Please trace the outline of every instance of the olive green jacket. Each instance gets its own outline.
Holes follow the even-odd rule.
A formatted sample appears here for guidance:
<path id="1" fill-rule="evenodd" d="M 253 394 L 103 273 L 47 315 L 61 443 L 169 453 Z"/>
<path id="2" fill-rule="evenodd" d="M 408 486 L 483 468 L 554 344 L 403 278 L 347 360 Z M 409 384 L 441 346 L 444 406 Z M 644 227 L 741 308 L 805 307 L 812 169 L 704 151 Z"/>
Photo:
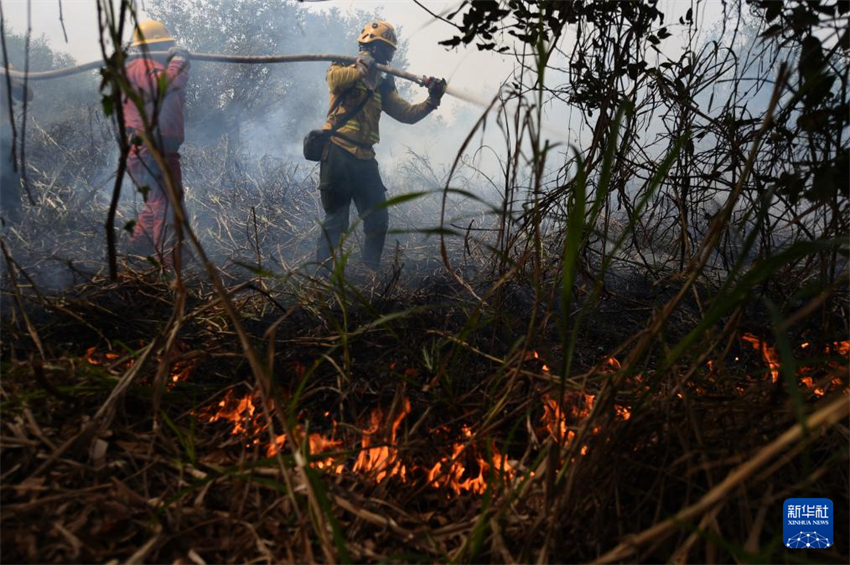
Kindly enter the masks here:
<path id="1" fill-rule="evenodd" d="M 399 95 L 392 78 L 383 76 L 379 81 L 372 97 L 360 111 L 337 130 L 342 137 L 332 136 L 331 141 L 361 159 L 372 159 L 375 155 L 372 146 L 380 142 L 379 123 L 382 111 L 402 123 L 413 124 L 422 119 L 435 109 L 428 101 L 413 105 L 407 102 Z M 336 120 L 348 110 L 358 105 L 369 92 L 361 72 L 355 65 L 347 66 L 334 62 L 330 67 L 326 76 L 330 94 L 330 107 L 334 109 L 329 115 L 323 129 L 327 130 L 336 124 Z M 336 101 L 339 96 L 343 97 L 340 103 Z"/>

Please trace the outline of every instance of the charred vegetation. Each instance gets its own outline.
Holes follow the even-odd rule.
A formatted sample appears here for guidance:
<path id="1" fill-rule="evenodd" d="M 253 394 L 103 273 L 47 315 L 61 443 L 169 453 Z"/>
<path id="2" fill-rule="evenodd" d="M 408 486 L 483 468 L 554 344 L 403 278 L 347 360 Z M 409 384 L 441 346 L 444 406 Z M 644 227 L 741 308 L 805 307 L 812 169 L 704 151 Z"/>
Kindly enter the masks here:
<path id="1" fill-rule="evenodd" d="M 358 264 L 362 230 L 354 219 L 329 276 L 317 276 L 313 261 L 321 211 L 317 168 L 295 155 L 301 135 L 321 121 L 327 96 L 311 83 L 296 97 L 301 71 L 227 65 L 222 73 L 205 72 L 190 86 L 178 235 L 189 259 L 177 268 L 124 250 L 143 199 L 115 166 L 132 148 L 119 132 L 116 100 L 127 93 L 120 30 L 134 25 L 133 2 L 98 2 L 105 58 L 99 85 L 79 78 L 80 103 L 45 113 L 34 106 L 25 124 L 27 184 L 33 199 L 3 232 L 0 444 L 3 559 L 10 562 L 732 562 L 788 562 L 797 559 L 782 545 L 781 502 L 796 496 L 826 497 L 835 503 L 837 531 L 849 521 L 848 460 L 850 341 L 848 290 L 848 2 L 772 2 L 727 2 L 713 26 L 701 1 L 672 20 L 657 2 L 464 2 L 437 17 L 456 26 L 443 43 L 501 52 L 517 61 L 516 72 L 455 139 L 456 159 L 447 163 L 418 148 L 406 148 L 383 168 L 392 220 L 381 271 L 373 273 Z M 148 12 L 168 23 L 191 51 L 247 55 L 308 51 L 348 53 L 362 18 L 304 11 L 294 3 L 256 2 L 262 23 L 230 1 L 149 2 Z M 39 51 L 5 29 L 9 57 L 32 57 L 32 72 L 73 63 Z M 832 547 L 816 551 L 818 561 L 846 563 L 850 541 L 839 532 Z M 286 33 L 300 25 L 340 43 L 296 46 Z M 238 30 L 228 41 L 210 33 L 226 19 Z"/>

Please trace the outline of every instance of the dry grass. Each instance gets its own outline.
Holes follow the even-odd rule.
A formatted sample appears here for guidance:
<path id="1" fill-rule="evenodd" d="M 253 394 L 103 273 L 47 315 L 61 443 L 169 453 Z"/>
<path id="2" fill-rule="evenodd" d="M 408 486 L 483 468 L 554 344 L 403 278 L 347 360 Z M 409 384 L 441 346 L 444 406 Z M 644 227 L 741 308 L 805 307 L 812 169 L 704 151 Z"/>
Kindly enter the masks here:
<path id="1" fill-rule="evenodd" d="M 184 147 L 187 220 L 183 228 L 197 260 L 178 276 L 140 258 L 123 257 L 116 280 L 108 279 L 103 231 L 115 154 L 107 125 L 89 119 L 90 146 L 65 147 L 56 141 L 78 132 L 83 120 L 30 132 L 29 171 L 37 204 L 4 237 L 0 448 L 3 558 L 11 562 L 620 562 L 788 562 L 795 558 L 783 549 L 780 512 L 783 499 L 806 494 L 835 500 L 836 525 L 848 523 L 848 401 L 847 196 L 837 190 L 822 201 L 788 200 L 777 180 L 788 159 L 808 160 L 780 134 L 799 99 L 781 96 L 793 78 L 781 65 L 770 104 L 755 118 L 729 124 L 686 112 L 693 100 L 673 96 L 660 80 L 639 103 L 600 111 L 590 147 L 559 162 L 540 137 L 541 109 L 523 96 L 523 84 L 493 105 L 506 141 L 498 183 L 461 157 L 448 171 L 413 153 L 399 171 L 383 171 L 388 183 L 409 189 L 391 207 L 394 230 L 383 271 L 377 278 L 359 270 L 354 252 L 327 279 L 315 278 L 309 263 L 319 231 L 315 171 L 299 163 L 247 155 L 223 139 L 217 147 Z M 817 560 L 846 563 L 849 540 L 839 537 Z M 119 227 L 134 217 L 139 204 L 127 193 L 116 214 Z M 665 127 L 651 146 L 635 142 L 655 118 Z M 714 141 L 689 146 L 692 133 Z M 747 98 L 728 100 L 730 113 Z M 473 151 L 471 134 L 460 155 Z M 705 61 L 727 56 L 718 48 Z M 496 198 L 479 198 L 485 185 Z"/>

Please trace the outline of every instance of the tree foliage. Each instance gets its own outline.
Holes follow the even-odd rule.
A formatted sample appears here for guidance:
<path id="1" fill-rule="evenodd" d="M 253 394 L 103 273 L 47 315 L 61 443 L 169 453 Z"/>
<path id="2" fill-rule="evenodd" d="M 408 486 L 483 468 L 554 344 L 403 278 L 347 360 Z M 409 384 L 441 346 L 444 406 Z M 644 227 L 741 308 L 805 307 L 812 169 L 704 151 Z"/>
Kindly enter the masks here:
<path id="1" fill-rule="evenodd" d="M 552 50 L 566 34 L 569 27 L 573 28 L 579 47 L 575 50 L 567 70 L 571 77 L 574 91 L 570 101 L 589 110 L 595 109 L 606 103 L 617 90 L 610 88 L 617 80 L 627 76 L 633 81 L 647 71 L 648 65 L 644 58 L 646 41 L 653 47 L 671 35 L 666 27 L 653 27 L 664 22 L 664 14 L 658 10 L 656 1 L 642 2 L 628 2 L 613 0 L 599 2 L 587 1 L 561 2 L 508 0 L 500 2 L 495 0 L 472 2 L 465 0 L 457 10 L 447 17 L 451 20 L 460 19 L 459 34 L 439 43 L 452 47 L 474 43 L 479 50 L 493 50 L 505 53 L 511 49 L 504 41 L 518 41 L 529 46 L 546 45 Z"/>
<path id="2" fill-rule="evenodd" d="M 724 194 L 733 188 L 745 162 L 748 144 L 757 138 L 779 68 L 784 62 L 797 71 L 784 79 L 783 96 L 746 190 L 754 199 L 769 190 L 777 193 L 779 209 L 793 217 L 798 203 L 829 203 L 835 213 L 821 219 L 829 234 L 846 228 L 846 220 L 839 211 L 850 192 L 850 159 L 846 132 L 850 121 L 847 51 L 850 45 L 850 4 L 847 0 L 778 2 L 769 0 L 739 0 L 722 4 L 723 16 L 712 35 L 704 36 L 705 23 L 695 21 L 705 2 L 696 2 L 674 22 L 664 16 L 656 2 L 599 1 L 548 2 L 543 0 L 464 1 L 447 19 L 455 24 L 458 32 L 440 43 L 449 47 L 474 44 L 480 49 L 511 53 L 525 68 L 539 74 L 538 60 L 561 74 L 552 73 L 543 88 L 552 99 L 562 100 L 581 110 L 594 141 L 583 148 L 591 170 L 599 161 L 614 112 L 625 104 L 636 107 L 622 132 L 622 150 L 616 153 L 620 201 L 628 207 L 630 186 L 652 174 L 654 158 L 688 131 L 692 135 L 677 160 L 662 201 L 671 204 L 658 210 L 665 233 L 669 222 L 680 223 L 678 251 L 683 265 L 697 238 L 693 224 L 700 216 L 711 218 Z M 665 48 L 662 42 L 676 33 L 683 47 Z M 565 188 L 550 195 L 553 202 L 570 193 Z M 765 251 L 775 237 L 765 230 Z M 561 84 L 551 76 L 567 76 Z"/>
<path id="3" fill-rule="evenodd" d="M 35 95 L 30 104 L 30 109 L 40 122 L 45 123 L 67 118 L 68 113 L 96 104 L 97 99 L 96 94 L 97 85 L 95 73 L 70 76 L 60 81 L 44 81 L 36 85 L 30 82 L 30 87 L 35 89 Z M 74 58 L 67 54 L 54 50 L 48 38 L 44 35 L 30 38 L 29 53 L 29 70 L 33 72 L 63 68 L 76 65 Z M 7 30 L 5 40 L 8 51 L 8 58 L 15 70 L 22 71 L 26 69 L 27 57 L 26 34 Z"/>
<path id="4" fill-rule="evenodd" d="M 183 2 L 153 0 L 147 3 L 147 14 L 164 23 L 182 45 L 195 52 L 255 55 L 310 53 L 356 54 L 357 36 L 366 22 L 377 17 L 374 13 L 358 11 L 348 15 L 336 10 L 312 10 L 292 1 L 262 0 L 248 3 L 231 0 L 187 0 Z M 193 65 L 187 103 L 188 121 L 192 124 L 190 136 L 195 143 L 216 142 L 222 134 L 246 138 L 254 126 L 272 126 L 279 134 L 275 142 L 299 140 L 306 131 L 318 127 L 324 120 L 328 95 L 324 79 L 326 67 L 313 63 L 263 66 L 255 65 L 207 65 L 197 63 Z M 406 44 L 402 43 L 393 64 L 402 68 L 405 64 Z"/>
<path id="5" fill-rule="evenodd" d="M 796 79 L 791 86 L 798 103 L 794 105 L 795 120 L 790 119 L 777 132 L 777 136 L 785 142 L 803 148 L 800 157 L 791 161 L 792 166 L 782 172 L 779 181 L 782 192 L 795 202 L 803 197 L 811 201 L 829 201 L 839 194 L 845 197 L 850 196 L 850 148 L 842 138 L 846 138 L 846 130 L 850 122 L 850 106 L 848 102 L 848 66 L 847 53 L 850 48 L 850 1 L 824 2 L 819 0 L 803 2 L 773 2 L 765 0 L 750 0 L 754 11 L 767 27 L 760 36 L 764 42 L 774 42 L 796 54 Z"/>

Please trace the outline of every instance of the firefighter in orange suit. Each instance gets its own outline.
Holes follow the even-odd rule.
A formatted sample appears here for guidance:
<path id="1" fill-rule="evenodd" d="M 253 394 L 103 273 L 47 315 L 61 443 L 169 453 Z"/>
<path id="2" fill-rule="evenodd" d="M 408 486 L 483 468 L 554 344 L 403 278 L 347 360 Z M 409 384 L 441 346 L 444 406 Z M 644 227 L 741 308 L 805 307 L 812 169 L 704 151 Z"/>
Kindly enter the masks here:
<path id="1" fill-rule="evenodd" d="M 179 149 L 184 139 L 184 108 L 188 81 L 189 57 L 187 50 L 179 47 L 164 25 L 152 19 L 138 23 L 132 45 L 138 56 L 127 65 L 127 76 L 134 91 L 140 95 L 144 105 L 144 115 L 134 101 L 126 96 L 123 105 L 124 121 L 133 145 L 128 158 L 127 169 L 134 184 L 144 195 L 145 205 L 135 226 L 130 244 L 130 251 L 141 255 L 152 255 L 166 265 L 173 265 L 173 249 L 176 242 L 174 232 L 174 209 L 167 192 L 166 175 L 170 176 L 174 188 L 182 202 L 183 185 Z M 151 143 L 162 154 L 167 170 L 162 169 L 152 155 L 150 147 L 141 141 L 141 132 L 146 132 Z"/>
<path id="2" fill-rule="evenodd" d="M 380 205 L 386 201 L 386 190 L 380 176 L 373 146 L 380 141 L 379 122 L 382 112 L 401 122 L 409 124 L 417 123 L 439 106 L 446 84 L 445 80 L 427 79 L 429 95 L 424 102 L 413 105 L 401 98 L 391 77 L 382 76 L 374 64 L 389 64 L 397 47 L 397 38 L 393 26 L 383 20 L 367 24 L 358 38 L 360 53 L 354 65 L 346 66 L 336 63 L 330 66 L 326 77 L 330 93 L 330 110 L 325 130 L 338 126 L 326 147 L 321 164 L 319 188 L 325 215 L 317 247 L 317 259 L 320 265 L 328 266 L 332 251 L 338 244 L 342 234 L 348 230 L 350 205 L 353 200 L 362 221 L 365 235 L 363 263 L 374 272 L 379 268 L 388 226 L 388 211 Z M 361 105 L 363 106 L 342 125 L 337 124 L 338 118 Z"/>

